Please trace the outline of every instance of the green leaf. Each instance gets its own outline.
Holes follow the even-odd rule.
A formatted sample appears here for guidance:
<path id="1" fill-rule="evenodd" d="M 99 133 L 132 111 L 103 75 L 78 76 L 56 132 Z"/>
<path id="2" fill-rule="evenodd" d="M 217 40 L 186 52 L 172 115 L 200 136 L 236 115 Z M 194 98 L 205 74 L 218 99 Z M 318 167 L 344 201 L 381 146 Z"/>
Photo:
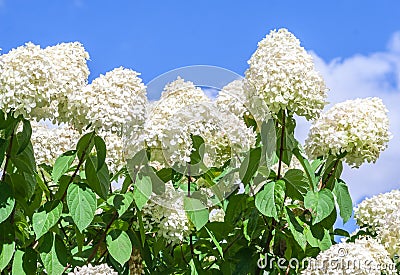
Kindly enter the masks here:
<path id="1" fill-rule="evenodd" d="M 142 214 L 140 210 L 139 211 L 138 209 L 137 214 L 139 225 L 139 231 L 141 239 L 142 246 L 144 247 L 145 243 L 145 237 L 146 239 L 144 227 L 143 223 Z"/>
<path id="2" fill-rule="evenodd" d="M 25 215 L 29 217 L 31 219 L 33 214 L 34 214 L 41 205 L 43 201 L 43 190 L 38 186 L 35 191 L 30 201 L 19 201 L 20 204 L 23 205 Z M 46 197 L 49 198 L 49 195 L 48 197 L 46 193 Z"/>
<path id="3" fill-rule="evenodd" d="M 11 165 L 7 166 L 13 170 L 9 175 L 11 176 L 12 187 L 14 192 L 15 199 L 27 200 L 33 195 L 36 185 L 36 179 L 35 175 L 36 171 L 36 165 L 33 150 L 32 144 L 30 142 L 21 153 L 17 155 L 16 152 L 19 147 L 20 141 L 18 139 L 14 139 L 10 161 Z"/>
<path id="4" fill-rule="evenodd" d="M 319 242 L 319 248 L 322 250 L 320 251 L 324 251 L 328 249 L 332 246 L 332 242 L 331 237 L 329 231 L 329 230 L 324 228 L 324 236 L 322 240 L 320 241 Z"/>
<path id="5" fill-rule="evenodd" d="M 18 117 L 14 117 L 14 114 L 10 113 L 8 114 L 6 114 L 6 119 L 2 121 L 0 121 L 0 129 L 3 130 L 4 136 L 7 138 L 11 136 L 11 134 L 16 132 L 16 128 L 21 120 L 22 115 L 21 115 Z"/>
<path id="6" fill-rule="evenodd" d="M 313 217 L 313 225 L 320 222 L 331 214 L 335 207 L 334 197 L 331 191 L 327 189 L 323 189 L 318 192 L 309 191 L 304 198 L 304 206 L 310 210 Z"/>
<path id="7" fill-rule="evenodd" d="M 344 182 L 340 181 L 336 182 L 336 183 L 333 191 L 336 197 L 340 212 L 340 216 L 342 217 L 344 223 L 345 223 L 351 218 L 353 211 L 352 199 L 349 192 L 348 187 Z"/>
<path id="8" fill-rule="evenodd" d="M 262 149 L 262 156 L 265 162 L 266 161 L 269 165 L 271 161 L 272 162 L 274 155 L 275 157 L 276 145 L 276 137 L 275 124 L 273 119 L 269 119 L 267 122 L 263 120 L 261 127 L 261 141 L 263 146 Z"/>
<path id="9" fill-rule="evenodd" d="M 312 171 L 316 171 L 320 166 L 323 162 L 321 159 L 316 159 L 314 160 L 313 160 L 311 164 L 310 163 L 310 167 L 312 168 Z"/>
<path id="10" fill-rule="evenodd" d="M 302 201 L 304 200 L 304 195 L 307 193 L 309 185 L 308 186 L 307 178 L 304 177 L 304 172 L 298 169 L 291 169 L 286 172 L 284 177 L 283 180 L 284 180 L 286 184 L 286 188 L 288 197 Z"/>
<path id="11" fill-rule="evenodd" d="M 264 190 L 256 194 L 255 203 L 258 210 L 264 215 L 268 217 L 272 217 L 278 220 L 278 215 L 283 206 L 283 202 L 285 194 L 285 184 L 281 179 L 276 182 L 272 182 L 268 183 L 264 186 Z"/>
<path id="12" fill-rule="evenodd" d="M 70 184 L 67 190 L 67 196 L 66 198 L 68 207 L 73 220 L 77 227 L 80 232 L 87 228 L 93 220 L 95 212 L 97 208 L 97 202 L 95 193 L 87 186 L 83 184 Z"/>
<path id="13" fill-rule="evenodd" d="M 325 187 L 331 190 L 333 190 L 336 179 L 340 178 L 341 173 L 343 168 L 342 163 L 338 157 L 334 156 L 329 156 L 325 163 L 322 178 L 322 183 L 323 181 Z"/>
<path id="14" fill-rule="evenodd" d="M 156 175 L 165 183 L 173 179 L 173 174 L 174 170 L 171 168 L 162 168 L 156 172 Z"/>
<path id="15" fill-rule="evenodd" d="M 20 135 L 19 142 L 19 147 L 17 153 L 18 154 L 25 150 L 25 149 L 28 145 L 30 141 L 32 133 L 32 129 L 29 121 L 25 119 L 22 120 L 23 124 L 23 128 L 22 132 L 18 133 L 19 137 Z"/>
<path id="16" fill-rule="evenodd" d="M 124 176 L 126 177 L 125 178 L 122 184 L 121 191 L 121 193 L 126 193 L 130 187 L 133 182 L 129 174 Z"/>
<path id="17" fill-rule="evenodd" d="M 15 199 L 9 186 L 4 182 L 0 182 L 1 187 L 0 198 L 0 223 L 4 222 L 10 215 L 12 212 L 14 208 L 15 204 Z"/>
<path id="18" fill-rule="evenodd" d="M 143 169 L 143 175 L 150 177 L 151 182 L 152 186 L 152 192 L 158 195 L 161 195 L 165 193 L 165 184 L 157 175 L 153 170 L 152 168 L 148 169 L 148 167 L 145 169 Z M 191 171 L 195 171 L 192 168 L 195 166 L 191 166 Z M 187 186 L 186 184 L 183 186 Z M 198 168 L 197 166 L 196 170 Z M 141 175 L 141 173 L 138 174 Z"/>
<path id="19" fill-rule="evenodd" d="M 28 248 L 25 252 L 20 250 L 15 251 L 12 267 L 12 274 L 18 275 L 23 274 L 32 275 L 36 274 L 37 266 L 37 254 L 32 248 Z"/>
<path id="20" fill-rule="evenodd" d="M 209 217 L 209 213 L 205 206 L 204 206 L 200 200 L 194 198 L 188 197 L 184 197 L 184 208 L 187 214 L 189 219 L 194 225 L 198 231 L 206 224 L 207 224 Z"/>
<path id="21" fill-rule="evenodd" d="M 305 236 L 304 235 L 304 229 L 301 225 L 302 222 L 296 217 L 288 207 L 285 207 L 286 220 L 287 220 L 289 227 L 289 229 L 293 236 L 295 240 L 303 250 L 304 252 L 305 250 L 307 245 L 307 241 Z"/>
<path id="22" fill-rule="evenodd" d="M 33 213 L 32 221 L 33 225 L 33 229 L 36 235 L 36 239 L 38 239 L 48 232 L 58 221 L 61 216 L 63 207 L 62 203 L 57 200 L 46 202 L 44 206 L 39 209 L 40 211 L 34 214 Z"/>
<path id="23" fill-rule="evenodd" d="M 26 200 L 30 199 L 33 194 L 36 187 L 37 182 L 36 179 L 36 172 L 31 173 L 21 172 L 19 171 L 10 175 L 12 187 L 14 192 L 14 195 L 16 199 L 21 201 L 22 200 L 26 201 Z"/>
<path id="24" fill-rule="evenodd" d="M 54 233 L 48 232 L 44 237 L 41 244 L 39 245 L 38 250 L 40 254 L 40 257 L 46 270 L 47 274 L 62 274 L 64 270 L 67 263 L 67 251 L 65 245 L 61 239 Z"/>
<path id="25" fill-rule="evenodd" d="M 12 268 L 12 274 L 15 275 L 22 274 L 26 274 L 23 269 L 23 261 L 24 251 L 18 250 L 16 250 L 14 254 Z"/>
<path id="26" fill-rule="evenodd" d="M 244 226 L 244 228 L 243 232 L 245 236 L 245 238 L 249 241 L 253 240 L 261 236 L 262 232 L 264 229 L 265 222 L 257 209 L 253 207 L 251 207 L 251 213 L 244 215 L 249 218 L 243 222 Z M 227 227 L 224 223 L 224 231 L 225 231 Z"/>
<path id="27" fill-rule="evenodd" d="M 129 192 L 125 194 L 117 194 L 109 198 L 107 201 L 109 204 L 114 206 L 118 213 L 119 217 L 120 217 L 128 210 L 132 203 L 134 199 L 134 196 L 132 192 Z"/>
<path id="28" fill-rule="evenodd" d="M 307 242 L 313 247 L 317 247 L 321 250 L 323 251 L 329 249 L 332 244 L 330 234 L 328 229 L 321 227 L 323 226 L 316 225 L 307 230 L 306 229 L 305 235 L 307 239 Z"/>
<path id="29" fill-rule="evenodd" d="M 129 173 L 132 177 L 133 179 L 134 177 L 133 175 L 137 176 L 136 175 L 140 167 L 147 164 L 148 162 L 148 157 L 146 149 L 142 149 L 134 155 L 134 156 L 127 159 L 126 160 L 126 166 Z"/>
<path id="30" fill-rule="evenodd" d="M 243 161 L 240 166 L 239 173 L 240 178 L 245 186 L 246 185 L 250 182 L 250 181 L 256 172 L 259 166 L 261 157 L 261 149 L 262 148 L 258 147 L 253 149 L 250 152 Z"/>
<path id="31" fill-rule="evenodd" d="M 225 221 L 226 223 L 234 225 L 240 221 L 248 208 L 247 202 L 248 198 L 249 197 L 244 194 L 236 194 L 238 195 L 231 196 L 228 198 L 229 202 L 226 209 L 225 216 Z"/>
<path id="32" fill-rule="evenodd" d="M 104 165 L 106 157 L 106 145 L 104 141 L 101 137 L 97 136 L 95 136 L 94 139 L 94 143 L 97 155 L 97 162 L 98 160 L 97 166 L 98 171 Z"/>
<path id="33" fill-rule="evenodd" d="M 333 233 L 335 235 L 339 236 L 343 236 L 349 238 L 350 236 L 349 232 L 346 231 L 346 230 L 338 228 L 336 228 Z"/>
<path id="34" fill-rule="evenodd" d="M 76 151 L 72 150 L 73 151 L 67 151 L 57 158 L 53 167 L 52 174 L 51 176 L 54 183 L 57 183 L 61 176 L 65 174 L 68 171 L 76 156 Z"/>
<path id="35" fill-rule="evenodd" d="M 309 181 L 309 183 L 310 189 L 315 190 L 317 186 L 317 179 L 316 179 L 314 171 L 311 166 L 307 159 L 303 157 L 303 156 L 298 148 L 297 148 L 293 150 L 293 153 L 299 161 L 303 167 Z"/>
<path id="36" fill-rule="evenodd" d="M 190 159 L 191 158 L 190 164 L 193 165 L 201 163 L 204 157 L 204 149 L 205 145 L 204 144 L 204 140 L 201 136 L 195 135 L 191 135 L 193 149 L 195 150 L 191 153 Z"/>
<path id="37" fill-rule="evenodd" d="M 66 191 L 68 186 L 69 186 L 70 182 L 72 182 L 72 176 L 66 175 L 62 175 L 64 176 L 61 176 L 58 182 L 58 188 L 56 194 L 54 195 L 56 199 L 62 200 L 61 199 Z"/>
<path id="38" fill-rule="evenodd" d="M 223 260 L 224 258 L 223 250 L 218 241 L 212 232 L 206 227 L 205 228 L 206 230 L 213 242 L 222 258 Z"/>
<path id="39" fill-rule="evenodd" d="M 133 193 L 133 197 L 137 206 L 139 210 L 142 210 L 143 206 L 146 204 L 149 199 L 151 194 L 152 194 L 152 182 L 150 177 L 146 175 L 138 174 L 136 180 L 134 189 Z"/>
<path id="40" fill-rule="evenodd" d="M 102 169 L 101 167 L 98 171 L 95 165 L 96 164 L 97 166 L 97 162 L 95 157 L 89 157 L 86 161 L 85 168 L 85 172 L 87 179 L 88 184 L 95 192 L 98 195 L 105 200 L 106 200 L 109 193 L 109 189 L 110 179 L 109 172 L 106 164 L 103 164 Z"/>
<path id="41" fill-rule="evenodd" d="M 281 146 L 281 142 L 283 141 L 282 147 L 283 151 L 282 158 L 282 162 L 289 166 L 292 158 L 294 148 L 295 149 L 297 149 L 298 143 L 295 138 L 294 135 L 294 129 L 296 124 L 294 119 L 290 116 L 286 116 L 285 121 L 285 125 L 284 138 L 282 139 L 282 128 L 277 126 L 276 131 L 276 140 L 277 144 L 276 149 L 276 155 L 279 156 L 280 154 Z M 280 118 L 282 114 L 281 112 L 286 112 L 282 109 L 278 115 Z"/>
<path id="42" fill-rule="evenodd" d="M 4 161 L 6 149 L 8 145 L 8 143 L 6 139 L 0 138 L 0 165 L 2 165 L 3 161 Z"/>
<path id="43" fill-rule="evenodd" d="M 35 173 L 36 183 L 37 181 L 37 186 L 35 192 L 36 194 L 38 188 L 44 192 L 46 196 L 46 198 L 50 198 L 50 191 L 48 187 L 44 181 L 44 178 L 45 176 L 42 177 L 41 175 L 43 175 L 46 173 L 41 167 L 40 170 L 38 173 Z M 40 176 L 39 173 L 41 174 Z"/>
<path id="44" fill-rule="evenodd" d="M 0 271 L 2 271 L 6 268 L 8 264 L 11 260 L 13 256 L 15 248 L 15 242 L 11 242 L 13 243 L 3 243 L 0 256 Z"/>
<path id="45" fill-rule="evenodd" d="M 190 270 L 190 275 L 199 275 L 198 271 L 197 270 L 196 263 L 195 265 L 195 260 L 192 258 L 189 263 L 190 268 L 191 272 Z"/>
<path id="46" fill-rule="evenodd" d="M 9 116 L 8 114 L 7 118 L 6 120 L 6 115 L 1 109 L 0 112 L 0 130 L 7 129 L 5 128 L 9 127 L 9 121 L 7 121 L 11 118 L 10 117 L 13 119 L 15 118 L 13 116 Z"/>
<path id="47" fill-rule="evenodd" d="M 13 147 L 11 156 L 11 160 L 15 167 L 20 171 L 22 171 L 28 173 L 34 173 L 36 170 L 36 166 L 33 149 L 32 144 L 29 143 L 22 152 L 17 155 L 14 151 L 14 147 Z M 20 143 L 15 138 L 13 144 L 17 145 Z"/>
<path id="48" fill-rule="evenodd" d="M 257 266 L 256 262 L 257 262 L 255 255 L 257 253 L 254 247 L 249 247 L 243 246 L 240 248 L 236 248 L 236 252 L 237 251 L 234 255 L 234 259 L 235 259 L 233 267 L 229 273 L 226 273 L 229 271 L 224 269 L 223 274 L 241 275 L 246 274 L 257 274 L 252 272 L 248 272 L 254 270 Z M 270 273 L 276 275 L 279 273 Z M 263 272 L 259 273 L 263 275 Z"/>
<path id="49" fill-rule="evenodd" d="M 90 132 L 81 137 L 77 144 L 76 148 L 78 159 L 83 161 L 84 160 L 88 157 L 94 145 L 94 141 L 93 141 L 95 134 L 94 132 Z"/>
<path id="50" fill-rule="evenodd" d="M 106 240 L 107 247 L 110 254 L 119 264 L 124 265 L 130 258 L 132 251 L 132 244 L 130 239 L 127 233 L 123 231 L 117 230 L 113 230 L 107 235 Z"/>

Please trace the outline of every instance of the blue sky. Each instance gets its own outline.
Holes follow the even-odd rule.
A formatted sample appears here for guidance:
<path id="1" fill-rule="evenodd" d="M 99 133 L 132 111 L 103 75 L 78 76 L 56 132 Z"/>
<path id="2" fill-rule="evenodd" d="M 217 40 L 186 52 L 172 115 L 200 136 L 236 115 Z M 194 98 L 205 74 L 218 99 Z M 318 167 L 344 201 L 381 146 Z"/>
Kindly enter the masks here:
<path id="1" fill-rule="evenodd" d="M 346 58 L 356 53 L 367 54 L 384 49 L 386 42 L 394 32 L 400 29 L 399 15 L 400 2 L 396 0 L 371 1 L 367 0 L 335 1 L 270 1 L 217 1 L 213 0 L 199 1 L 140 1 L 50 0 L 29 1 L 13 0 L 0 0 L 0 47 L 5 51 L 29 41 L 45 46 L 68 41 L 81 41 L 92 56 L 90 64 L 92 78 L 113 68 L 122 65 L 142 72 L 142 77 L 146 82 L 163 72 L 186 65 L 203 64 L 220 66 L 241 73 L 246 69 L 246 62 L 255 49 L 257 44 L 271 29 L 285 27 L 294 33 L 302 42 L 305 47 L 314 51 L 326 61 L 338 57 Z"/>
<path id="2" fill-rule="evenodd" d="M 296 1 L 233 1 L 218 0 L 194 1 L 138 1 L 52 0 L 40 1 L 0 0 L 0 47 L 3 53 L 28 41 L 44 46 L 53 45 L 60 42 L 81 41 L 90 54 L 91 79 L 116 67 L 123 66 L 141 72 L 145 84 L 155 77 L 170 70 L 184 66 L 201 64 L 219 66 L 243 75 L 247 67 L 247 61 L 256 48 L 258 42 L 272 29 L 286 27 L 300 39 L 304 47 L 313 53 L 317 66 L 331 90 L 329 100 L 333 103 L 357 97 L 380 96 L 390 111 L 391 127 L 394 137 L 389 146 L 375 165 L 364 165 L 358 170 L 345 169 L 344 176 L 356 201 L 368 196 L 398 188 L 400 183 L 397 174 L 400 152 L 400 0 Z M 300 121 L 297 135 L 301 141 L 305 138 L 309 125 L 306 121 Z"/>

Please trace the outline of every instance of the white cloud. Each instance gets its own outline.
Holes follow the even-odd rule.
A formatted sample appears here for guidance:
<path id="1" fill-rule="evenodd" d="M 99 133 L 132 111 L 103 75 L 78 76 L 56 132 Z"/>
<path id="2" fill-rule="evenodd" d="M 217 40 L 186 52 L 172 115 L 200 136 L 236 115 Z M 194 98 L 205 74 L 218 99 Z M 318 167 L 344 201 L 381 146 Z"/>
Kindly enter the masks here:
<path id="1" fill-rule="evenodd" d="M 398 31 L 393 34 L 391 39 L 388 45 L 388 48 L 393 52 L 400 52 L 400 31 Z"/>
<path id="2" fill-rule="evenodd" d="M 364 164 L 358 169 L 351 169 L 345 166 L 343 177 L 347 182 L 354 201 L 358 202 L 366 196 L 371 196 L 382 192 L 386 192 L 396 188 L 400 188 L 400 178 L 398 174 L 400 159 L 400 31 L 393 34 L 386 51 L 378 52 L 368 55 L 357 55 L 344 59 L 337 59 L 327 62 L 322 59 L 315 54 L 314 56 L 317 68 L 325 78 L 327 85 L 330 89 L 328 100 L 331 105 L 349 99 L 371 97 L 380 97 L 388 108 L 391 127 L 391 131 L 394 137 L 390 142 L 388 149 L 382 153 L 376 164 Z M 304 120 L 300 120 L 298 123 L 300 130 L 296 133 L 298 138 L 303 141 L 307 134 L 310 124 Z"/>

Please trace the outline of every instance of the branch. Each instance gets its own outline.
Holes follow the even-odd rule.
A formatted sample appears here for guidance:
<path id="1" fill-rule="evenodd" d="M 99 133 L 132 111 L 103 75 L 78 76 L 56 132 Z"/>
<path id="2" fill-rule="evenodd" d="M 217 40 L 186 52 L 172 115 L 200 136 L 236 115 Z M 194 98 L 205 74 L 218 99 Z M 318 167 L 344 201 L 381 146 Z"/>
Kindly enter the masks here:
<path id="1" fill-rule="evenodd" d="M 88 149 L 92 140 L 94 137 L 94 132 L 93 132 L 87 145 L 82 153 L 81 157 L 80 158 L 77 166 L 66 187 L 66 188 L 62 197 L 61 200 L 62 201 L 64 200 L 67 194 L 68 186 L 71 184 L 78 173 L 80 169 L 84 162 L 87 152 Z"/>
<path id="2" fill-rule="evenodd" d="M 280 141 L 279 156 L 278 168 L 277 179 L 280 179 L 281 177 L 282 160 L 283 156 L 284 147 L 283 142 L 284 144 L 285 130 L 285 119 L 286 117 L 285 110 L 282 110 L 282 128 Z"/>
<path id="3" fill-rule="evenodd" d="M 3 182 L 5 181 L 6 173 L 10 158 L 11 158 L 11 154 L 13 142 L 15 130 L 14 128 L 11 133 L 10 138 L 9 144 L 6 152 L 6 156 L 4 168 L 3 173 L 1 179 L 2 183 Z"/>
<path id="4" fill-rule="evenodd" d="M 190 168 L 190 164 L 188 164 L 188 183 L 187 181 L 188 187 L 188 193 L 187 195 L 190 199 L 191 195 L 190 190 L 191 181 Z M 194 251 L 193 240 L 193 236 L 191 232 L 190 237 L 190 246 L 192 259 L 194 256 Z"/>
<path id="5" fill-rule="evenodd" d="M 340 158 L 337 158 L 334 164 L 334 165 L 328 175 L 325 181 L 325 182 L 322 183 L 320 187 L 320 190 L 326 187 L 326 186 L 330 179 L 335 173 L 338 165 L 340 161 Z"/>
<path id="6" fill-rule="evenodd" d="M 112 224 L 116 219 L 118 217 L 118 213 L 115 211 L 113 216 L 107 225 L 103 233 L 100 238 L 100 239 L 97 243 L 93 250 L 93 251 L 88 258 L 86 264 L 89 264 L 90 262 L 95 256 L 101 244 L 103 243 L 108 231 L 110 228 Z"/>

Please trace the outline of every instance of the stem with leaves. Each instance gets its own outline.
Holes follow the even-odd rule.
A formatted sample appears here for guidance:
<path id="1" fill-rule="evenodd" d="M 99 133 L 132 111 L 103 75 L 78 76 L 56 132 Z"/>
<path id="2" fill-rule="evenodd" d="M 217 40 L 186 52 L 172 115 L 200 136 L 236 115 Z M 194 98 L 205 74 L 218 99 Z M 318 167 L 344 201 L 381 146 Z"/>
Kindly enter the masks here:
<path id="1" fill-rule="evenodd" d="M 2 183 L 3 181 L 4 183 L 5 179 L 10 158 L 11 158 L 11 153 L 13 144 L 13 140 L 15 135 L 15 128 L 14 128 L 11 133 L 10 138 L 9 144 L 7 150 L 6 149 L 5 163 L 3 173 L 1 179 Z"/>
<path id="2" fill-rule="evenodd" d="M 285 135 L 286 111 L 282 110 L 281 132 L 280 139 L 279 154 L 278 167 L 277 176 L 277 180 L 278 180 L 282 177 L 281 172 L 282 168 L 284 148 Z M 265 253 L 269 252 L 271 244 L 271 242 L 273 238 L 273 231 L 277 224 L 275 219 L 273 219 L 270 227 L 269 230 L 265 246 L 263 250 L 264 254 Z M 261 270 L 259 267 L 256 270 L 256 274 L 260 274 Z M 276 127 L 280 124 L 276 123 Z"/>
<path id="3" fill-rule="evenodd" d="M 188 187 L 187 195 L 190 199 L 191 195 L 190 190 L 191 181 L 190 168 L 190 162 L 188 165 L 188 183 L 187 181 L 188 186 L 187 189 Z M 194 256 L 194 251 L 193 240 L 193 236 L 194 235 L 190 234 L 189 238 L 191 253 L 192 259 Z"/>
<path id="4" fill-rule="evenodd" d="M 338 166 L 340 162 L 341 158 L 338 157 L 335 161 L 335 162 L 327 177 L 326 178 L 325 182 L 322 182 L 320 188 L 320 190 L 326 187 L 326 186 L 331 178 L 336 172 Z"/>
<path id="5" fill-rule="evenodd" d="M 112 217 L 109 222 L 108 222 L 104 231 L 101 236 L 99 241 L 97 243 L 92 252 L 88 258 L 86 263 L 88 264 L 92 261 L 96 254 L 100 246 L 104 241 L 106 237 L 107 233 L 114 221 L 118 218 L 118 214 L 117 211 L 115 211 Z"/>
<path id="6" fill-rule="evenodd" d="M 8 147 L 6 151 L 6 156 L 3 173 L 1 179 L 2 183 L 3 181 L 4 183 L 7 172 L 9 162 L 11 158 L 11 154 L 13 146 L 13 142 L 15 135 L 15 127 L 17 126 L 14 126 L 12 131 L 10 135 L 10 139 Z M 15 204 L 12 211 L 10 216 L 10 220 L 11 224 L 14 224 L 14 220 L 16 208 L 16 204 Z"/>
<path id="7" fill-rule="evenodd" d="M 285 132 L 285 125 L 286 115 L 285 110 L 282 110 L 282 120 L 281 127 L 282 127 L 280 139 L 279 158 L 277 175 L 277 179 L 280 179 L 281 177 L 281 173 L 283 154 L 284 150 Z"/>
<path id="8" fill-rule="evenodd" d="M 83 151 L 81 156 L 79 159 L 78 164 L 66 187 L 66 190 L 65 190 L 61 199 L 62 202 L 65 198 L 67 194 L 68 186 L 72 183 L 79 172 L 81 167 L 83 164 L 85 160 L 85 158 L 88 153 L 89 152 L 87 152 L 93 139 L 95 135 L 95 133 L 94 131 L 91 135 L 89 140 L 86 146 Z"/>

